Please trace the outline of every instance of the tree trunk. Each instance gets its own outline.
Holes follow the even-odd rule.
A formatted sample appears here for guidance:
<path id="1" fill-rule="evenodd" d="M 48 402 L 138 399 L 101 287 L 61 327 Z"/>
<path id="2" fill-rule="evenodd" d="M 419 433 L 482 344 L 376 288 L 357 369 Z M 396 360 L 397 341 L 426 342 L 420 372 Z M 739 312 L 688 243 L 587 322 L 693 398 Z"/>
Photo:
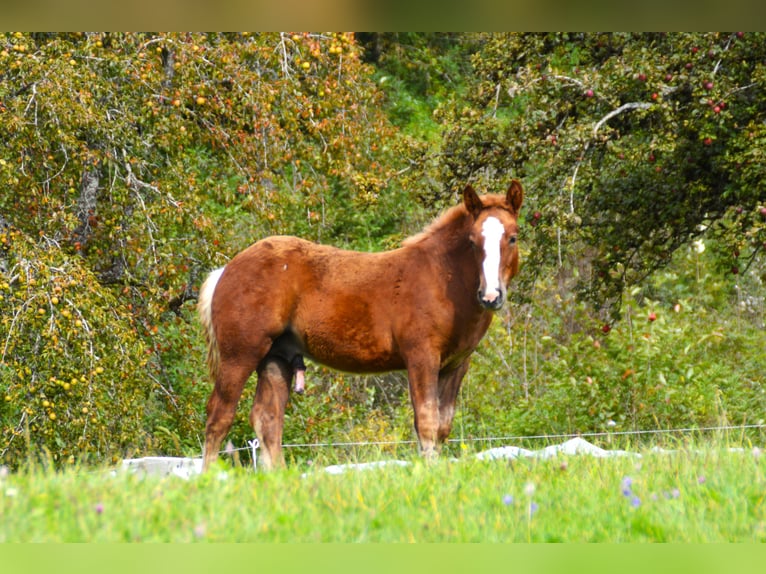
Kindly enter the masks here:
<path id="1" fill-rule="evenodd" d="M 6 274 L 9 269 L 9 263 L 7 253 L 10 247 L 10 224 L 1 213 L 0 216 L 0 273 Z M 6 241 L 2 241 L 4 237 Z"/>
<path id="2" fill-rule="evenodd" d="M 167 47 L 163 47 L 161 53 L 161 59 L 165 77 L 162 82 L 163 89 L 171 89 L 175 72 L 175 56 L 173 51 L 169 51 Z"/>
<path id="3" fill-rule="evenodd" d="M 100 179 L 99 168 L 95 167 L 84 172 L 82 178 L 80 186 L 80 193 L 77 202 L 77 216 L 80 223 L 74 232 L 73 240 L 75 244 L 75 248 L 80 252 L 84 251 L 91 236 L 97 204 L 97 198 Z"/>

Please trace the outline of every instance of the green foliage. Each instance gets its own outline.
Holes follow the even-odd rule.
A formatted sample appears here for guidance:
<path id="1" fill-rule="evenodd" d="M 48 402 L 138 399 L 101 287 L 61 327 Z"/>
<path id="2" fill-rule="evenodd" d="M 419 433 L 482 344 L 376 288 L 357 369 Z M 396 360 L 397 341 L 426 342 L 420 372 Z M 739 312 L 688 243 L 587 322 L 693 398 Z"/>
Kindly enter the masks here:
<path id="1" fill-rule="evenodd" d="M 364 59 L 375 63 L 378 81 L 387 95 L 387 112 L 393 123 L 417 139 L 438 140 L 438 125 L 432 120 L 432 110 L 439 102 L 464 90 L 463 79 L 470 74 L 470 54 L 476 47 L 470 36 L 463 34 L 435 33 L 367 33 L 358 35 L 360 44 L 364 49 Z"/>

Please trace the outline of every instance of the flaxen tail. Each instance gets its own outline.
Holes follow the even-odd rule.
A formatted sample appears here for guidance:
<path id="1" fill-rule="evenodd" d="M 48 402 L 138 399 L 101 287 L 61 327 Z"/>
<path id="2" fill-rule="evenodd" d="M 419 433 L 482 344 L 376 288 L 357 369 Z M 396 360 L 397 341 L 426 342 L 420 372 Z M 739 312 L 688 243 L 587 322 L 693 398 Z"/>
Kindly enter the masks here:
<path id="1" fill-rule="evenodd" d="M 219 367 L 219 350 L 212 319 L 212 301 L 216 286 L 223 272 L 224 268 L 220 268 L 210 273 L 200 288 L 197 308 L 200 319 L 203 326 L 208 348 L 208 352 L 207 363 L 210 376 L 213 383 L 215 383 Z"/>

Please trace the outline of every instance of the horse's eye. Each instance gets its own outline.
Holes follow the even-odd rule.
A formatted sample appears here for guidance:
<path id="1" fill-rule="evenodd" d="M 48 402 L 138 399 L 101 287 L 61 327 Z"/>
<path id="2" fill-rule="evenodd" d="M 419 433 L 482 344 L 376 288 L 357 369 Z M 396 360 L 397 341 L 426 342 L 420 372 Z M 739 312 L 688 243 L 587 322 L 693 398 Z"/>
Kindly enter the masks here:
<path id="1" fill-rule="evenodd" d="M 517 241 L 517 237 L 515 235 L 510 237 L 508 241 L 510 245 L 515 245 Z"/>

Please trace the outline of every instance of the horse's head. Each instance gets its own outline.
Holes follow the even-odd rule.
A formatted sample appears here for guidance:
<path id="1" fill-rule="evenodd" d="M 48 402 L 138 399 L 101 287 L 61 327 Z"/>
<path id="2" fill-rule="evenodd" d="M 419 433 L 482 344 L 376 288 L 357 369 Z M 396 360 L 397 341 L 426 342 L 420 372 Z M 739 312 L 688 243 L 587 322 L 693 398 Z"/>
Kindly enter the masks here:
<path id="1" fill-rule="evenodd" d="M 463 191 L 464 205 L 473 219 L 469 237 L 479 271 L 479 285 L 477 296 L 479 303 L 486 309 L 496 311 L 502 307 L 507 297 L 507 289 L 510 279 L 518 272 L 519 258 L 517 240 L 518 228 L 517 219 L 523 200 L 523 191 L 519 180 L 513 180 L 505 196 L 491 195 L 480 198 L 469 184 Z"/>

